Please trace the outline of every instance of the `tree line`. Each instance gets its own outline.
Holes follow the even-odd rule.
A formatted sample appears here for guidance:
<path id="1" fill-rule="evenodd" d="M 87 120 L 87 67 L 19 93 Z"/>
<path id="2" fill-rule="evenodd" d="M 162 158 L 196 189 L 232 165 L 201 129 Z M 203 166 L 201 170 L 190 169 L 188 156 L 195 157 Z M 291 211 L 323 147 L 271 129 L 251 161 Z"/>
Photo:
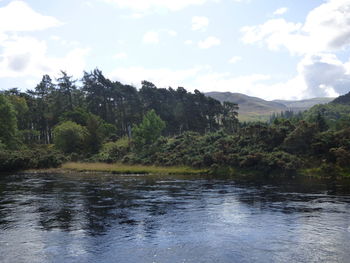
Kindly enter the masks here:
<path id="1" fill-rule="evenodd" d="M 74 152 L 78 149 L 88 155 L 97 153 L 105 141 L 114 141 L 125 136 L 132 139 L 134 130 L 137 137 L 141 133 L 136 127 L 147 113 L 151 111 L 164 121 L 164 126 L 161 130 L 162 136 L 173 136 L 189 131 L 194 131 L 201 134 L 216 131 L 222 128 L 232 132 L 238 126 L 237 113 L 238 105 L 228 102 L 222 104 L 218 101 L 205 95 L 196 89 L 193 94 L 182 87 L 174 88 L 157 88 L 152 82 L 142 81 L 140 89 L 106 78 L 98 68 L 90 72 L 85 72 L 81 80 L 76 80 L 63 71 L 58 79 L 54 80 L 48 75 L 44 75 L 35 88 L 24 92 L 15 87 L 0 93 L 1 120 L 0 125 L 0 143 L 3 149 L 19 149 L 29 145 L 49 145 L 54 143 L 59 146 L 65 147 L 65 152 Z M 57 135 L 66 132 L 71 139 L 63 144 Z M 70 136 L 68 130 L 75 130 L 71 132 Z"/>

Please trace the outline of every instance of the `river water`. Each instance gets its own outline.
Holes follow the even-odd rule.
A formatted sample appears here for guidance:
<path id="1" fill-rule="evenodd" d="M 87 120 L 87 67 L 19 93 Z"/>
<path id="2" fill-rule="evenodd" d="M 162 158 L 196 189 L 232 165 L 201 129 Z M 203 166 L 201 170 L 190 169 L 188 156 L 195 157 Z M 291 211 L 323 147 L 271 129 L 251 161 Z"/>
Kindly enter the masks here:
<path id="1" fill-rule="evenodd" d="M 88 174 L 17 174 L 0 176 L 0 262 L 136 262 L 323 262 L 350 262 L 350 185 L 307 180 L 300 181 L 258 182 L 245 182 L 228 179 L 220 179 L 178 176 L 146 176 L 126 175 Z"/>

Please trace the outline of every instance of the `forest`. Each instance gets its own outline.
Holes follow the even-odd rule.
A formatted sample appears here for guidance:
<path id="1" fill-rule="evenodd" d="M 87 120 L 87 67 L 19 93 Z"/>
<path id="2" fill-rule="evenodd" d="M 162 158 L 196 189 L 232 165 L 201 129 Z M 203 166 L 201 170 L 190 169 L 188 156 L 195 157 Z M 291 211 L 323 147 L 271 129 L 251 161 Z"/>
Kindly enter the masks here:
<path id="1" fill-rule="evenodd" d="M 184 165 L 196 168 L 208 168 L 212 174 L 258 173 L 263 176 L 290 176 L 301 174 L 333 177 L 350 176 L 350 94 L 344 95 L 327 104 L 317 105 L 304 112 L 287 111 L 272 115 L 269 122 L 239 122 L 237 116 L 238 105 L 228 102 L 221 103 L 196 90 L 192 93 L 183 88 L 158 88 L 150 82 L 144 80 L 140 89 L 107 79 L 100 70 L 96 69 L 91 72 L 85 72 L 81 80 L 76 80 L 62 71 L 60 77 L 53 81 L 48 75 L 43 76 L 41 82 L 32 90 L 22 91 L 16 87 L 0 92 L 0 172 L 33 168 L 57 167 L 68 161 L 138 164 L 162 166 L 171 166 Z"/>

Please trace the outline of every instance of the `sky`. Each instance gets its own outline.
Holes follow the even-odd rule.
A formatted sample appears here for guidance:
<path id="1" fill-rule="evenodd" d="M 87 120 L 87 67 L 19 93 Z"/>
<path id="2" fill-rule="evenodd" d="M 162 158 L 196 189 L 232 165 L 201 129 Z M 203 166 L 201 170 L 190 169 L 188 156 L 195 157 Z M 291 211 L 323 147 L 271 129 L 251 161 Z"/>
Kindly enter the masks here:
<path id="1" fill-rule="evenodd" d="M 129 0 L 33 0 L 21 1 L 0 0 L 0 90 L 17 87 L 22 90 L 33 89 L 40 81 L 44 74 L 48 74 L 54 79 L 60 76 L 60 69 L 80 80 L 84 72 L 99 68 L 105 76 L 113 80 L 140 87 L 142 80 L 152 81 L 158 88 L 183 87 L 190 91 L 197 89 L 202 92 L 216 91 L 237 92 L 269 100 L 278 99 L 303 99 L 315 97 L 334 97 L 350 92 L 350 0 Z"/>

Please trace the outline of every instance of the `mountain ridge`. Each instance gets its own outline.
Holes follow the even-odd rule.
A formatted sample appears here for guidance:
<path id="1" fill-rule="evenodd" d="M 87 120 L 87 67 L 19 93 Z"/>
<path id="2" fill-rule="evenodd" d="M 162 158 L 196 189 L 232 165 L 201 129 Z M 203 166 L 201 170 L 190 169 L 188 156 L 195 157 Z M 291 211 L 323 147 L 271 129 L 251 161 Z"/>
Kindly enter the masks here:
<path id="1" fill-rule="evenodd" d="M 233 103 L 237 103 L 239 107 L 238 116 L 241 121 L 267 121 L 272 113 L 279 113 L 283 111 L 291 110 L 297 112 L 303 111 L 308 109 L 317 104 L 325 104 L 330 102 L 334 100 L 334 98 L 315 98 L 300 100 L 274 100 L 270 101 L 266 100 L 256 97 L 246 95 L 241 93 L 223 92 L 214 92 L 206 92 L 205 95 L 211 97 L 220 101 L 221 102 L 228 101 Z"/>

